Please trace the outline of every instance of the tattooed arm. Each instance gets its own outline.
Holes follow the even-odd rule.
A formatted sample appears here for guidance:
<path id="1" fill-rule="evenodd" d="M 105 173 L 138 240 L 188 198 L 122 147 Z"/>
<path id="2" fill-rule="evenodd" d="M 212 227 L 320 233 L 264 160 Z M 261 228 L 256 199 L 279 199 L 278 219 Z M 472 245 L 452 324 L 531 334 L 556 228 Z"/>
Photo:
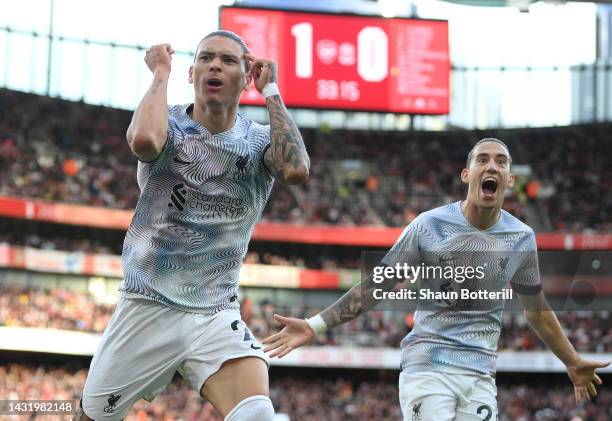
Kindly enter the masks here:
<path id="1" fill-rule="evenodd" d="M 383 291 L 392 291 L 397 285 L 397 281 L 393 279 L 387 279 L 380 283 L 373 282 L 372 277 L 368 278 L 352 288 L 334 303 L 319 313 L 325 322 L 328 329 L 332 328 L 352 320 L 367 311 L 375 307 L 380 301 L 375 299 L 374 292 L 377 288 Z"/>
<path id="2" fill-rule="evenodd" d="M 264 352 L 270 352 L 270 357 L 278 356 L 280 358 L 286 355 L 294 349 L 302 346 L 313 340 L 317 333 L 337 326 L 352 320 L 367 311 L 375 307 L 380 300 L 375 297 L 382 297 L 380 293 L 375 295 L 375 291 L 380 288 L 381 292 L 391 291 L 397 287 L 398 283 L 409 279 L 400 279 L 384 276 L 381 283 L 374 282 L 375 272 L 370 276 L 352 288 L 334 303 L 315 316 L 307 320 L 285 317 L 275 314 L 274 319 L 284 326 L 281 331 L 266 338 L 262 342 L 264 346 Z M 398 263 L 406 263 L 419 264 L 422 260 L 419 242 L 420 234 L 425 232 L 420 221 L 420 217 L 416 217 L 403 232 L 382 262 L 382 266 L 393 266 Z M 385 269 L 381 272 L 385 274 Z"/>
<path id="3" fill-rule="evenodd" d="M 300 184 L 305 182 L 309 175 L 310 161 L 302 138 L 298 128 L 288 112 L 280 95 L 271 95 L 266 98 L 266 104 L 270 118 L 270 131 L 271 143 L 264 156 L 265 165 L 276 179 L 288 184 Z M 258 91 L 262 92 L 266 84 L 277 82 L 277 65 L 274 61 L 263 59 L 257 59 L 247 54 L 247 59 L 251 61 L 249 75 L 253 80 Z"/>
<path id="4" fill-rule="evenodd" d="M 300 184 L 305 182 L 309 175 L 310 160 L 305 148 L 301 135 L 296 125 L 289 114 L 280 96 L 274 95 L 266 99 L 267 107 L 270 115 L 271 129 L 271 145 L 264 156 L 264 162 L 275 178 L 280 180 L 287 184 Z"/>
<path id="5" fill-rule="evenodd" d="M 141 161 L 149 162 L 157 158 L 164 146 L 167 135 L 168 121 L 167 98 L 167 88 L 171 67 L 171 56 L 174 52 L 169 44 L 154 45 L 146 51 L 145 62 L 153 74 L 152 84 L 139 104 L 133 115 L 126 137 L 131 150 Z"/>
<path id="6" fill-rule="evenodd" d="M 397 280 L 387 279 L 378 284 L 374 282 L 372 276 L 352 288 L 333 304 L 321 312 L 317 317 L 322 317 L 327 330 L 354 319 L 366 311 L 376 306 L 378 302 L 374 296 L 374 289 L 385 291 L 393 290 L 397 285 Z M 279 332 L 266 338 L 262 341 L 264 345 L 264 352 L 270 352 L 270 357 L 283 357 L 293 350 L 308 343 L 314 339 L 316 333 L 306 320 L 286 317 L 275 314 L 273 319 L 284 325 L 283 329 Z"/>

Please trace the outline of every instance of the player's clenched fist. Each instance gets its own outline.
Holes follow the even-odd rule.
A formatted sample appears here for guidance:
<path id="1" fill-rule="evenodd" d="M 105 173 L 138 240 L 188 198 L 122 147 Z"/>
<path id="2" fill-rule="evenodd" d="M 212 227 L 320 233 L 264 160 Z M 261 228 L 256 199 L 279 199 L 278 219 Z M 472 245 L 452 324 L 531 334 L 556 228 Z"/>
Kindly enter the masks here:
<path id="1" fill-rule="evenodd" d="M 278 74 L 277 63 L 273 60 L 261 58 L 256 58 L 249 54 L 245 54 L 245 57 L 250 63 L 248 74 L 248 78 L 252 79 L 257 90 L 261 93 L 265 85 L 269 83 L 276 83 Z"/>
<path id="2" fill-rule="evenodd" d="M 145 58 L 145 62 L 150 70 L 154 73 L 159 70 L 170 72 L 171 68 L 171 55 L 175 52 L 172 48 L 170 44 L 166 43 L 164 44 L 155 45 L 149 48 L 146 52 Z"/>

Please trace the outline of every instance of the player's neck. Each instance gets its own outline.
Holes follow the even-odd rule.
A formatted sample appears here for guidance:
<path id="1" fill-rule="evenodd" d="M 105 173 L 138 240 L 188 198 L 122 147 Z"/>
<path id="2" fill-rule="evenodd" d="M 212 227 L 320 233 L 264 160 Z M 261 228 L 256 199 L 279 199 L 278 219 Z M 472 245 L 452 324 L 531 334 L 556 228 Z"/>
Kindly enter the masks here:
<path id="1" fill-rule="evenodd" d="M 196 102 L 194 105 L 191 117 L 192 119 L 206 128 L 210 133 L 215 134 L 221 133 L 230 130 L 235 123 L 237 111 L 237 106 L 233 106 L 228 108 L 220 107 L 202 107 Z"/>
<path id="2" fill-rule="evenodd" d="M 471 225 L 480 230 L 485 230 L 491 227 L 497 223 L 500 217 L 500 207 L 488 208 L 483 208 L 478 206 L 468 198 L 461 202 L 461 210 L 465 218 Z"/>

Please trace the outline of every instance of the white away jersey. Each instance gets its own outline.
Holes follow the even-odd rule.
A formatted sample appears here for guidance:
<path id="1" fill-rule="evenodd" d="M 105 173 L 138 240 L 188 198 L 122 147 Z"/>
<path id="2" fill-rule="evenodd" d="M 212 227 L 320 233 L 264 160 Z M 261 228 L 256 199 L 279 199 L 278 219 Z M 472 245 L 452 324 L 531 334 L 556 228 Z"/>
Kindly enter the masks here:
<path id="1" fill-rule="evenodd" d="M 418 290 L 443 291 L 477 290 L 500 291 L 510 283 L 515 294 L 536 294 L 541 290 L 535 236 L 531 228 L 502 209 L 499 221 L 488 230 L 478 230 L 468 222 L 461 211 L 460 201 L 421 214 L 407 227 L 382 262 L 392 267 L 400 262 L 416 266 L 423 264 L 433 267 L 481 267 L 485 277 L 480 279 L 464 280 L 437 278 L 417 281 Z M 494 375 L 498 340 L 501 330 L 501 318 L 505 300 L 496 298 L 491 300 L 466 300 L 427 299 L 419 301 L 414 317 L 414 328 L 401 342 L 402 370 L 407 372 L 436 371 Z"/>
<path id="2" fill-rule="evenodd" d="M 213 135 L 205 128 L 190 118 L 187 113 L 192 105 L 168 106 L 169 117 L 167 141 L 159 157 L 151 163 L 138 162 L 138 182 L 141 192 L 124 244 L 122 256 L 125 279 L 119 288 L 129 296 L 151 299 L 184 311 L 212 314 L 228 308 L 239 308 L 238 295 L 238 280 L 240 268 L 254 227 L 265 206 L 273 184 L 273 178 L 265 167 L 263 156 L 270 143 L 270 126 L 262 126 L 238 114 L 234 126 L 228 131 Z"/>

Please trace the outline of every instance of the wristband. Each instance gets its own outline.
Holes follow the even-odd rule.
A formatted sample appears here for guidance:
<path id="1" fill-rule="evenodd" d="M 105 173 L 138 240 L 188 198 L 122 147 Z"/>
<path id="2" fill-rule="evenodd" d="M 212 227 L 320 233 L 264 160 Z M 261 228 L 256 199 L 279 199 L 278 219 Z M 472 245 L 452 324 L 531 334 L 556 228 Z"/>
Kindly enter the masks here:
<path id="1" fill-rule="evenodd" d="M 316 334 L 320 334 L 325 332 L 327 330 L 327 326 L 323 318 L 318 314 L 317 315 L 308 319 L 306 319 L 306 321 Z"/>
<path id="2" fill-rule="evenodd" d="M 276 83 L 272 82 L 273 83 L 267 83 L 262 90 L 262 95 L 266 98 L 267 98 L 274 95 L 279 95 L 280 97 L 280 93 L 278 87 Z"/>

